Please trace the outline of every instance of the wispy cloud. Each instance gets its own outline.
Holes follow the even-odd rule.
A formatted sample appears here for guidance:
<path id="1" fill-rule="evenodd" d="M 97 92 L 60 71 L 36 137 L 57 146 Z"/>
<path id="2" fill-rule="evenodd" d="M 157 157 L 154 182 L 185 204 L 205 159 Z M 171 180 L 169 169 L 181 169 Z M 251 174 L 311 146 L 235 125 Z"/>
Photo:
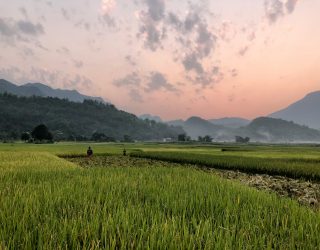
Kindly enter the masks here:
<path id="1" fill-rule="evenodd" d="M 118 87 L 136 87 L 140 86 L 141 81 L 142 81 L 140 76 L 138 72 L 133 72 L 120 79 L 113 81 L 113 84 Z"/>
<path id="2" fill-rule="evenodd" d="M 298 0 L 286 0 L 285 2 L 278 0 L 265 0 L 264 4 L 266 17 L 270 24 L 272 24 L 276 22 L 281 18 L 288 14 L 289 14 L 293 13 L 296 7 Z"/>
<path id="3" fill-rule="evenodd" d="M 152 92 L 160 90 L 164 90 L 165 91 L 178 93 L 179 92 L 177 88 L 176 88 L 170 83 L 168 81 L 165 75 L 159 72 L 150 72 L 148 79 L 147 86 L 145 90 L 148 92 Z"/>
<path id="4" fill-rule="evenodd" d="M 37 36 L 41 35 L 45 33 L 44 28 L 40 23 L 33 23 L 29 21 L 23 20 L 15 20 L 11 18 L 7 18 L 7 19 L 0 18 L 0 34 L 4 36 L 11 37 L 21 37 L 22 35 L 33 36 Z"/>

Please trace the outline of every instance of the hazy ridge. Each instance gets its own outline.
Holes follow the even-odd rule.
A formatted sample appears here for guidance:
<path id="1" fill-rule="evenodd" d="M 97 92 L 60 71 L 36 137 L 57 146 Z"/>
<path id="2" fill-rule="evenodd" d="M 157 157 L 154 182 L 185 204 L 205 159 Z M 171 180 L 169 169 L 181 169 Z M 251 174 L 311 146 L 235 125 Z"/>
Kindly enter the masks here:
<path id="1" fill-rule="evenodd" d="M 100 97 L 94 97 L 81 94 L 78 91 L 74 90 L 54 89 L 48 86 L 41 83 L 29 83 L 19 86 L 12 83 L 3 79 L 0 79 L 0 93 L 7 93 L 19 96 L 24 96 L 28 97 L 32 96 L 49 97 L 55 97 L 61 99 L 67 99 L 74 102 L 82 102 L 85 100 L 93 100 L 101 102 L 106 102 Z"/>
<path id="2" fill-rule="evenodd" d="M 320 91 L 316 91 L 307 95 L 302 99 L 292 104 L 286 108 L 268 115 L 274 118 L 280 118 L 288 121 L 292 121 L 296 123 L 301 125 L 305 125 L 316 129 L 320 129 Z"/>

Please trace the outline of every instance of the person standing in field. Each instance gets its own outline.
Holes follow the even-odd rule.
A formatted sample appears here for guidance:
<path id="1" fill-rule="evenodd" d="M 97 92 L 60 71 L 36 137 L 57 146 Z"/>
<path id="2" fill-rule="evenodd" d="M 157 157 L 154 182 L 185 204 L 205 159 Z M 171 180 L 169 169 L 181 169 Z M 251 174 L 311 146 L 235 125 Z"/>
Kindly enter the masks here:
<path id="1" fill-rule="evenodd" d="M 87 156 L 90 157 L 93 155 L 93 151 L 89 145 L 87 152 Z"/>

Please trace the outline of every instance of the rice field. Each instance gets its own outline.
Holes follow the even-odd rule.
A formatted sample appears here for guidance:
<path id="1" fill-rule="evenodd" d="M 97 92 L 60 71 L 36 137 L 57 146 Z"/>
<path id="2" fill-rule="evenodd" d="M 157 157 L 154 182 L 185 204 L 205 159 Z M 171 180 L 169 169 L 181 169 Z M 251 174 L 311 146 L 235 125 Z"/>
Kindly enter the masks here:
<path id="1" fill-rule="evenodd" d="M 269 158 L 237 156 L 223 154 L 219 155 L 189 153 L 176 151 L 166 152 L 154 152 L 150 151 L 146 152 L 132 152 L 130 156 L 166 161 L 183 164 L 185 163 L 198 165 L 202 167 L 214 168 L 232 170 L 240 170 L 246 172 L 279 175 L 296 178 L 301 178 L 301 177 L 312 180 L 320 180 L 320 154 L 318 159 L 294 158 Z"/>
<path id="2" fill-rule="evenodd" d="M 69 159 L 58 158 L 57 154 L 72 155 L 80 155 L 85 151 L 87 144 L 70 144 L 39 146 L 20 145 L 0 145 L 0 249 L 117 249 L 302 249 L 320 249 L 320 213 L 307 208 L 290 199 L 281 198 L 276 195 L 253 189 L 243 185 L 194 168 L 187 164 L 158 161 L 152 159 L 124 157 L 120 155 L 123 146 L 132 154 L 144 150 L 147 154 L 156 149 L 165 155 L 170 151 L 180 150 L 199 155 L 205 155 L 209 152 L 222 153 L 218 146 L 193 148 L 185 145 L 178 146 L 130 144 L 130 145 L 92 145 L 96 155 L 91 159 L 78 157 Z M 312 148 L 309 154 L 316 160 L 316 149 Z M 288 154 L 285 150 L 279 154 Z M 262 154 L 261 150 L 256 154 Z"/>

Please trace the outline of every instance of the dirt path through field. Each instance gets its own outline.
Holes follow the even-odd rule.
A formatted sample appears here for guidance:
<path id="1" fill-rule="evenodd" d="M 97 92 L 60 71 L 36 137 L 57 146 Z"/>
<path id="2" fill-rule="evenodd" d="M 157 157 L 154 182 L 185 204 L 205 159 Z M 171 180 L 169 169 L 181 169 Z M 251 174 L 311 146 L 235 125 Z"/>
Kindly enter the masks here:
<path id="1" fill-rule="evenodd" d="M 220 170 L 214 169 L 208 170 L 224 178 L 231 180 L 236 180 L 251 187 L 253 187 L 259 190 L 264 190 L 270 192 L 276 192 L 279 196 L 284 197 L 289 197 L 297 200 L 301 204 L 309 206 L 315 209 L 320 209 L 320 183 L 311 182 L 303 179 L 294 179 L 281 176 L 274 176 L 263 174 L 249 174 L 237 171 Z"/>

